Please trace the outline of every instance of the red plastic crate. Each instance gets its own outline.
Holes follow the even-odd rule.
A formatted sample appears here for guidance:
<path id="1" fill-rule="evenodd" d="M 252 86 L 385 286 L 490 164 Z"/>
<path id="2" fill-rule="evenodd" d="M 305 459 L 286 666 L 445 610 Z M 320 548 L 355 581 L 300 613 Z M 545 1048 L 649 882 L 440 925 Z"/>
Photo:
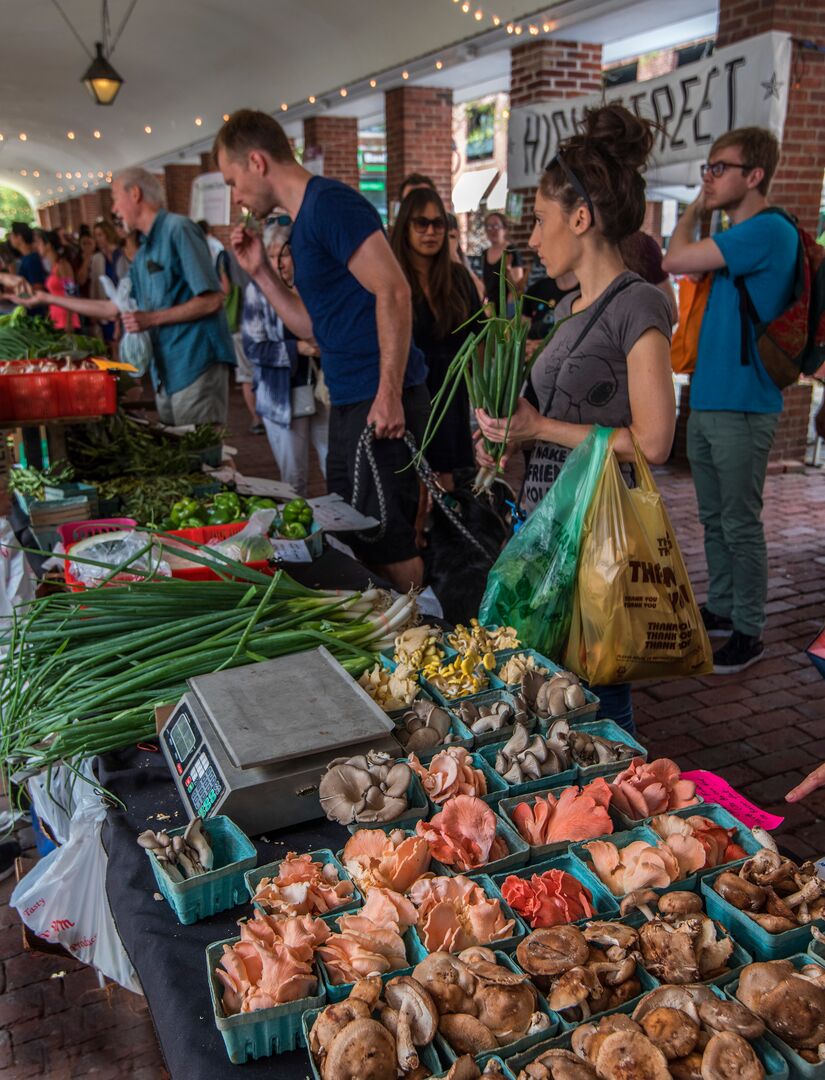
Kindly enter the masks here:
<path id="1" fill-rule="evenodd" d="M 170 530 L 167 535 L 178 537 L 204 545 L 213 540 L 222 540 L 232 536 L 241 531 L 248 522 L 244 522 L 179 530 Z M 172 577 L 180 579 L 194 581 L 220 580 L 219 574 L 204 566 L 191 566 L 193 567 L 173 570 Z M 64 563 L 64 578 L 72 591 L 82 591 L 87 587 L 72 575 L 69 568 L 70 558 L 65 558 Z M 243 564 L 254 570 L 271 574 L 272 569 L 267 561 L 255 561 Z M 109 531 L 101 529 L 85 533 L 92 536 L 96 532 Z M 76 529 L 80 523 L 72 523 Z M 110 585 L 119 585 L 116 581 Z M 71 551 L 68 547 L 67 554 Z M 95 524 L 89 521 L 89 525 Z"/>
<path id="2" fill-rule="evenodd" d="M 108 370 L 5 374 L 0 375 L 0 420 L 32 420 L 79 416 L 93 416 L 113 414 L 117 406 L 117 380 Z"/>

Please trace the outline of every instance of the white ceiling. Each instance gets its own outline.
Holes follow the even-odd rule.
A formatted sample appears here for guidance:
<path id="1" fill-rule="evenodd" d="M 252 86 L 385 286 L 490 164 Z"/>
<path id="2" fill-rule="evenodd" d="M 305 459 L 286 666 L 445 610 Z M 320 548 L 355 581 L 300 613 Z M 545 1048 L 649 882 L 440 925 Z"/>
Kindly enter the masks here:
<path id="1" fill-rule="evenodd" d="M 50 0 L 4 0 L 0 61 L 0 134 L 0 182 L 18 188 L 35 203 L 72 196 L 106 181 L 96 175 L 139 162 L 191 160 L 208 147 L 225 114 L 246 105 L 278 112 L 281 101 L 291 106 L 282 116 L 288 130 L 299 134 L 301 117 L 326 106 L 330 114 L 355 115 L 369 123 L 383 118 L 383 89 L 400 84 L 402 66 L 410 72 L 410 83 L 451 86 L 458 101 L 509 88 L 509 46 L 531 39 L 506 35 L 503 25 L 508 19 L 541 18 L 534 0 L 476 0 L 469 15 L 462 14 L 458 0 L 418 0 L 415 5 L 399 0 L 301 0 L 138 0 L 111 60 L 126 82 L 113 107 L 95 106 L 80 80 L 90 61 Z M 609 43 L 614 52 L 635 35 L 659 32 L 664 45 L 668 26 L 713 24 L 719 0 L 565 0 L 543 9 L 556 25 L 553 35 Z M 90 50 L 100 35 L 100 0 L 58 0 Z M 129 5 L 129 0 L 109 0 L 111 25 L 117 29 Z M 503 26 L 494 31 L 490 18 L 495 11 Z M 368 78 L 379 76 L 378 90 L 370 91 Z M 485 14 L 481 22 L 472 17 L 477 4 Z M 435 58 L 444 59 L 444 70 L 435 72 Z M 342 86 L 350 89 L 346 100 L 337 93 Z M 309 95 L 318 96 L 314 107 L 306 103 Z"/>

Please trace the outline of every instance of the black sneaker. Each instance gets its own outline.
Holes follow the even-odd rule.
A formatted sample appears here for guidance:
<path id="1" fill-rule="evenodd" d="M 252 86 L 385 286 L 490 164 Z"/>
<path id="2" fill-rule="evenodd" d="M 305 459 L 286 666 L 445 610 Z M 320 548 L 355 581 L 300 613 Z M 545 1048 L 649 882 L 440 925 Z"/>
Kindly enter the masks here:
<path id="1" fill-rule="evenodd" d="M 15 840 L 0 843 L 0 881 L 4 880 L 13 873 L 15 859 L 21 855 L 21 849 L 19 843 Z"/>
<path id="2" fill-rule="evenodd" d="M 741 671 L 762 659 L 765 651 L 764 643 L 757 637 L 752 637 L 734 630 L 729 639 L 722 647 L 713 654 L 714 664 L 714 673 L 721 674 L 729 674 Z"/>
<path id="3" fill-rule="evenodd" d="M 257 421 L 250 426 L 249 430 L 250 434 L 257 435 L 261 435 L 265 434 L 265 427 L 262 421 Z"/>
<path id="4" fill-rule="evenodd" d="M 727 637 L 733 632 L 733 625 L 730 618 L 718 615 L 711 611 L 705 604 L 700 607 L 700 613 L 707 633 L 709 637 Z"/>

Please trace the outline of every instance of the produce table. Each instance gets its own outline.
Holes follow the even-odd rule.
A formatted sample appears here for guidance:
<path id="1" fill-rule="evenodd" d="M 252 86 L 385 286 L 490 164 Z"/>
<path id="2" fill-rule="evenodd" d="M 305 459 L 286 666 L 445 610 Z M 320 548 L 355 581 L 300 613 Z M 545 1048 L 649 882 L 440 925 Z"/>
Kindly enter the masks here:
<path id="1" fill-rule="evenodd" d="M 307 1055 L 304 1049 L 273 1058 L 266 1058 L 239 1066 L 231 1064 L 214 1020 L 206 970 L 205 949 L 210 943 L 237 935 L 237 919 L 253 910 L 248 904 L 188 926 L 182 926 L 167 903 L 152 899 L 157 887 L 146 855 L 136 842 L 137 835 L 146 828 L 172 828 L 188 820 L 162 754 L 134 749 L 99 758 L 98 775 L 103 785 L 118 795 L 127 806 L 126 812 L 115 806 L 109 813 L 103 827 L 103 842 L 109 857 L 106 888 L 110 906 L 124 946 L 141 980 L 165 1060 L 173 1080 L 270 1077 L 289 1080 L 311 1076 Z M 349 835 L 343 827 L 322 819 L 269 834 L 269 842 L 256 842 L 259 866 L 282 857 L 290 850 L 305 851 L 325 847 L 340 850 Z M 289 573 L 304 584 L 325 588 L 361 588 L 370 577 L 364 567 L 337 551 L 328 550 L 312 564 L 289 564 Z M 171 821 L 147 819 L 158 812 L 171 815 Z"/>

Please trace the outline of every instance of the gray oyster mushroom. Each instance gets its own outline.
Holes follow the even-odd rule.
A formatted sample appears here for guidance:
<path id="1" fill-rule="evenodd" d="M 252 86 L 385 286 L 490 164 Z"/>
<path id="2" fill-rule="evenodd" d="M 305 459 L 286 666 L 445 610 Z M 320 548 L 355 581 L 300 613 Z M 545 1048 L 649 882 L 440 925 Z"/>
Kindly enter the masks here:
<path id="1" fill-rule="evenodd" d="M 513 735 L 496 755 L 495 770 L 510 784 L 519 784 L 549 776 L 554 776 L 570 768 L 572 763 L 570 751 L 566 746 L 554 743 L 538 734 L 531 738 L 525 726 L 517 723 Z"/>
<path id="2" fill-rule="evenodd" d="M 471 701 L 463 701 L 459 706 L 459 715 L 462 721 L 475 735 L 479 735 L 502 730 L 507 727 L 520 724 L 526 725 L 529 719 L 526 711 L 517 698 L 515 708 L 505 700 L 500 700 L 477 704 Z"/>
<path id="3" fill-rule="evenodd" d="M 528 670 L 522 678 L 521 693 L 528 708 L 538 717 L 545 720 L 566 715 L 569 712 L 586 704 L 584 692 L 577 676 L 569 672 L 557 672 L 548 677 Z"/>
<path id="4" fill-rule="evenodd" d="M 337 758 L 329 763 L 319 785 L 319 795 L 321 806 L 328 819 L 346 825 L 354 822 L 365 823 L 387 822 L 399 818 L 409 807 L 407 792 L 412 776 L 411 769 L 404 763 L 393 764 L 392 756 L 384 752 L 370 751 L 365 755 L 356 755 L 350 758 Z"/>
<path id="5" fill-rule="evenodd" d="M 179 883 L 210 871 L 214 866 L 214 855 L 209 837 L 203 828 L 203 820 L 197 816 L 189 824 L 183 834 L 172 837 L 164 830 L 157 833 L 150 829 L 145 830 L 137 838 L 138 845 L 150 852 L 169 879 L 175 883 Z"/>
<path id="6" fill-rule="evenodd" d="M 450 732 L 451 720 L 447 710 L 430 701 L 418 700 L 399 719 L 395 734 L 408 751 L 420 751 L 451 743 L 452 739 Z"/>

